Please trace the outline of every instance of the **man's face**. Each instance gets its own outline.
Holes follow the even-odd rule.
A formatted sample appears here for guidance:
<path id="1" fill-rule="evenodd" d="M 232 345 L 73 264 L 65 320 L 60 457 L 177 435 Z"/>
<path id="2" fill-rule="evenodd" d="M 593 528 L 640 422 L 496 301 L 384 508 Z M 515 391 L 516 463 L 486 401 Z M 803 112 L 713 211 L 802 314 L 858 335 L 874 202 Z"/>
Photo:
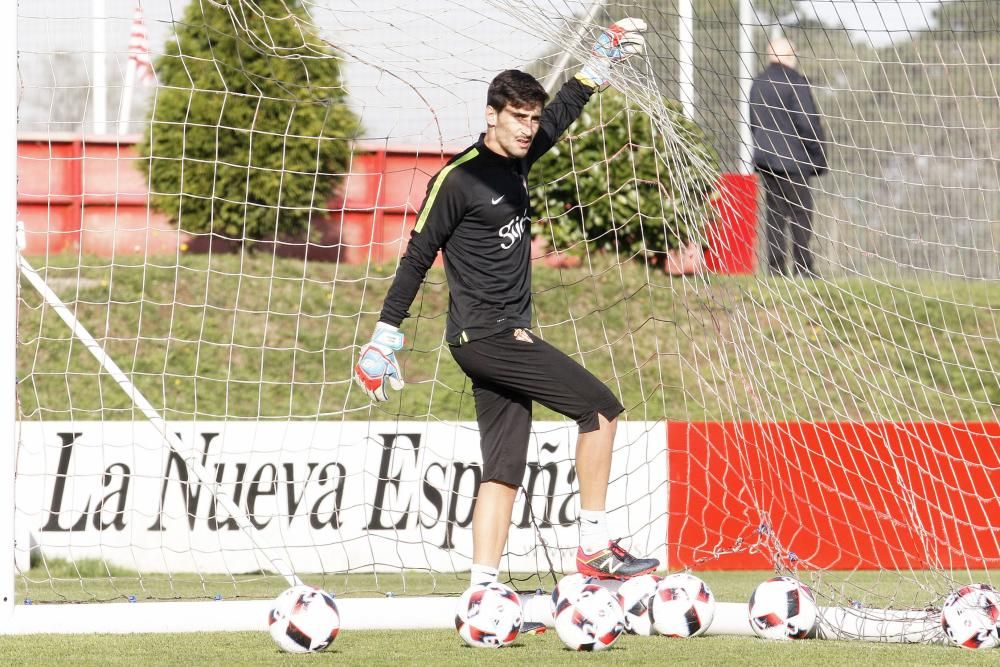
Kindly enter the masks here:
<path id="1" fill-rule="evenodd" d="M 490 149 L 508 157 L 520 158 L 526 155 L 534 137 L 538 130 L 542 109 L 541 104 L 527 107 L 515 107 L 508 104 L 499 112 L 487 105 L 487 124 L 492 129 L 495 141 L 491 142 Z"/>

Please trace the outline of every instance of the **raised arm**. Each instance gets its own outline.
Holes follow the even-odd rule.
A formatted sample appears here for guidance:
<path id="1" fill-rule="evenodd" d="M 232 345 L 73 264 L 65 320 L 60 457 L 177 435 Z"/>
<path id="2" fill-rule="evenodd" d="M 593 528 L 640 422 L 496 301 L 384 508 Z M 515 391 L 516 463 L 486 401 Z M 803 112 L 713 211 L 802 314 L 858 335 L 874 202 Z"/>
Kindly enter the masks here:
<path id="1" fill-rule="evenodd" d="M 573 78 L 566 82 L 561 88 L 552 102 L 547 105 L 542 114 L 539 124 L 539 129 L 533 140 L 526 158 L 529 167 L 553 146 L 567 129 L 579 116 L 596 89 L 584 83 L 577 78 Z"/>
<path id="2" fill-rule="evenodd" d="M 602 32 L 591 50 L 591 56 L 577 75 L 562 86 L 554 99 L 543 112 L 539 128 L 526 157 L 529 167 L 554 145 L 565 131 L 578 117 L 593 94 L 607 85 L 611 74 L 612 67 L 643 51 L 645 42 L 642 34 L 646 29 L 646 23 L 640 19 L 627 18 L 614 23 Z"/>

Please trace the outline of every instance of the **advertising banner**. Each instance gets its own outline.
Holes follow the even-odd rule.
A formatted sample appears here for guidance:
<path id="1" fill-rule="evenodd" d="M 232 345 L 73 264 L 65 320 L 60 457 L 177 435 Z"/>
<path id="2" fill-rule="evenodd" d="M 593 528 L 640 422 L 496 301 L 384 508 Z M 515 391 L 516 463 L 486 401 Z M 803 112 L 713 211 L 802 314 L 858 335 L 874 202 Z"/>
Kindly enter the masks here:
<path id="1" fill-rule="evenodd" d="M 255 542 L 280 554 L 298 572 L 396 571 L 403 569 L 462 571 L 471 564 L 471 526 L 475 494 L 482 477 L 478 429 L 475 423 L 395 422 L 195 422 L 170 424 L 185 448 L 174 452 L 152 424 L 144 422 L 59 422 L 22 424 L 16 480 L 18 551 L 22 563 L 31 544 L 52 558 L 94 558 L 142 572 L 246 572 L 270 569 L 245 532 L 217 501 L 216 494 L 225 494 L 248 519 Z M 575 423 L 535 423 L 523 484 L 518 493 L 503 568 L 518 571 L 572 568 L 578 539 L 578 489 L 574 461 L 577 432 Z M 666 445 L 663 423 L 623 422 L 619 423 L 607 505 L 613 537 L 624 536 L 633 553 L 665 558 L 667 527 Z M 189 459 L 201 464 L 212 475 L 208 485 L 200 484 L 184 461 Z"/>

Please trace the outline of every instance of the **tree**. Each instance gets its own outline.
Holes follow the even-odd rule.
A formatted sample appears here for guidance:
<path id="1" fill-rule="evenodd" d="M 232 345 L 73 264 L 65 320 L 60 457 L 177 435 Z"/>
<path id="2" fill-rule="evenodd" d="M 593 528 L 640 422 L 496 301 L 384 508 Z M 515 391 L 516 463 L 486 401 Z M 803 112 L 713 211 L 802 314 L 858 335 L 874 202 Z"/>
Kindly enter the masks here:
<path id="1" fill-rule="evenodd" d="M 337 175 L 345 172 L 350 153 L 350 140 L 359 131 L 358 121 L 346 105 L 338 58 L 306 19 L 300 0 L 256 0 L 254 4 L 229 2 L 192 2 L 154 66 L 159 86 L 150 114 L 147 133 L 140 149 L 146 157 L 154 205 L 190 233 L 217 233 L 243 241 L 304 237 L 313 215 L 326 205 Z"/>
<path id="2" fill-rule="evenodd" d="M 552 225 L 551 234 L 559 251 L 584 241 L 597 247 L 656 261 L 662 260 L 662 254 L 702 238 L 702 228 L 709 219 L 719 173 L 717 156 L 696 124 L 685 118 L 678 102 L 665 100 L 665 122 L 670 123 L 669 140 L 653 129 L 653 124 L 645 112 L 626 102 L 625 97 L 610 89 L 589 105 L 568 131 L 566 137 L 535 165 L 533 172 L 535 203 L 540 215 Z"/>

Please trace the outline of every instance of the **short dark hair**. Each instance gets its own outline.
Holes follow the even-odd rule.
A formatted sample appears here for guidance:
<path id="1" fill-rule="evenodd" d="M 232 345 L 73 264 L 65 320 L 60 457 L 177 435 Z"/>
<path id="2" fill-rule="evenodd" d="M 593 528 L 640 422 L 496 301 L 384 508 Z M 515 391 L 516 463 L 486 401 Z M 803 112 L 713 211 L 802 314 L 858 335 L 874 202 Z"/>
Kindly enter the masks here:
<path id="1" fill-rule="evenodd" d="M 518 108 L 530 107 L 537 105 L 544 107 L 548 99 L 548 94 L 540 83 L 532 75 L 516 70 L 505 70 L 496 76 L 489 85 L 487 96 L 487 104 L 498 112 L 502 111 L 508 105 Z"/>

